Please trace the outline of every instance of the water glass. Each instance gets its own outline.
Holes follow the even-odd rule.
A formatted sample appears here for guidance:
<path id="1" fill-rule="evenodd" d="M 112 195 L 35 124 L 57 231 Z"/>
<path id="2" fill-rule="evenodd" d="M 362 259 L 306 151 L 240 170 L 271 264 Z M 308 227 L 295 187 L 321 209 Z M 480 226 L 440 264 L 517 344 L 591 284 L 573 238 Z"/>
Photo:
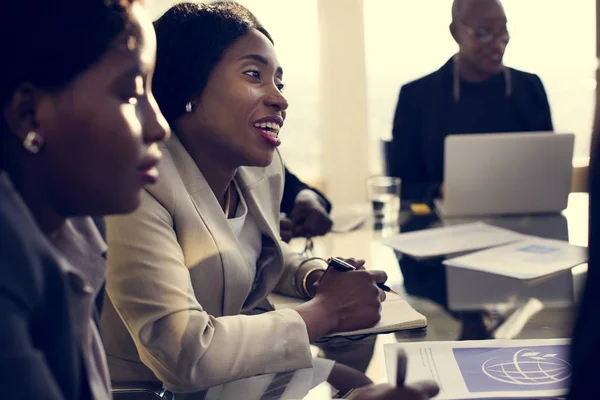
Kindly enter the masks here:
<path id="1" fill-rule="evenodd" d="M 400 201 L 401 179 L 395 177 L 380 176 L 369 178 L 367 183 L 368 187 L 368 196 L 372 206 L 373 216 L 376 222 L 384 224 L 392 224 L 398 221 L 400 209 Z"/>

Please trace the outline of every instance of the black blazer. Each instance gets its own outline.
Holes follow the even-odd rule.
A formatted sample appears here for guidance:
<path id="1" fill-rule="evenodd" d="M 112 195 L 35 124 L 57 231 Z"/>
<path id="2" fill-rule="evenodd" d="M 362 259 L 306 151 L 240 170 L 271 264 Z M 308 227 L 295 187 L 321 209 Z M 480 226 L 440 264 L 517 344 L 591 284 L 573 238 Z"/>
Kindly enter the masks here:
<path id="1" fill-rule="evenodd" d="M 0 319 L 2 326 L 0 330 L 0 389 L 16 399 L 90 399 L 89 388 L 83 368 L 82 358 L 71 327 L 65 278 L 40 232 L 30 216 L 19 202 L 14 191 L 0 179 Z"/>
<path id="2" fill-rule="evenodd" d="M 436 193 L 443 177 L 439 175 L 443 168 L 444 140 L 448 131 L 446 105 L 452 100 L 453 62 L 451 59 L 437 71 L 424 77 L 406 84 L 401 88 L 393 123 L 393 138 L 386 151 L 388 174 L 402 178 L 402 198 L 429 202 Z M 549 103 L 542 83 L 537 75 L 516 70 L 511 68 L 512 94 L 509 98 L 523 124 L 523 131 L 553 131 Z M 494 127 L 490 127 L 490 132 L 494 132 Z"/>
<path id="3" fill-rule="evenodd" d="M 285 167 L 285 176 L 283 197 L 282 202 L 280 207 L 280 211 L 290 215 L 294 207 L 296 197 L 301 190 L 308 189 L 313 191 L 319 195 L 327 212 L 331 212 L 331 204 L 327 198 L 319 191 L 307 185 L 299 179 Z"/>

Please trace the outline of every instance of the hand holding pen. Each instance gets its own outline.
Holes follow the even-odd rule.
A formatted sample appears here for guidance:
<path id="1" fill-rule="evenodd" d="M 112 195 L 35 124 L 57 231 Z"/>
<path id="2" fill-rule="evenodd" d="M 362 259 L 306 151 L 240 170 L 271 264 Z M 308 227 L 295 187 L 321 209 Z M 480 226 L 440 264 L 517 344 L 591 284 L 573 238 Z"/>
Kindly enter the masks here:
<path id="1" fill-rule="evenodd" d="M 341 272 L 345 272 L 354 271 L 358 269 L 351 264 L 338 257 L 332 257 L 327 260 L 328 267 L 332 267 Z M 397 295 L 397 293 L 383 283 L 377 283 L 378 287 L 385 292 L 389 292 Z M 361 262 L 364 264 L 364 261 Z"/>
<path id="2" fill-rule="evenodd" d="M 312 300 L 306 304 L 313 304 L 315 308 L 325 313 L 328 327 L 326 334 L 351 331 L 369 328 L 375 325 L 381 318 L 381 303 L 385 298 L 385 293 L 377 284 L 382 284 L 388 279 L 384 271 L 366 270 L 362 268 L 363 262 L 350 259 L 346 262 L 355 270 L 342 272 L 340 266 L 329 267 L 324 273 L 320 271 L 320 277 L 315 285 L 315 294 Z"/>
<path id="3" fill-rule="evenodd" d="M 396 378 L 396 385 L 384 384 L 368 386 L 354 390 L 346 394 L 343 398 L 354 400 L 426 400 L 435 397 L 439 392 L 438 386 L 435 382 L 429 381 L 425 381 L 406 385 L 405 383 L 407 368 L 407 359 L 403 349 L 397 349 L 397 355 Z"/>

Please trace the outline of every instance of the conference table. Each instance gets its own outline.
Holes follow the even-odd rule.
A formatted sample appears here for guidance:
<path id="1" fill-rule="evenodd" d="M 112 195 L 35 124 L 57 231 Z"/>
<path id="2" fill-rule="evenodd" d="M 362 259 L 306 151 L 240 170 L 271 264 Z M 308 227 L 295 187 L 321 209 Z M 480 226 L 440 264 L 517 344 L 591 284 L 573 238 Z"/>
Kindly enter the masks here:
<path id="1" fill-rule="evenodd" d="M 368 217 L 358 229 L 343 233 L 333 233 L 313 239 L 314 255 L 323 257 L 336 256 L 361 258 L 366 260 L 367 268 L 384 270 L 388 276 L 388 285 L 402 296 L 419 312 L 428 318 L 428 327 L 424 330 L 410 331 L 376 335 L 354 341 L 343 338 L 336 338 L 314 347 L 314 352 L 362 371 L 376 383 L 388 382 L 383 352 L 384 345 L 390 343 L 424 341 L 443 341 L 500 339 L 542 339 L 570 337 L 576 310 L 577 299 L 581 293 L 588 265 L 582 265 L 567 272 L 570 278 L 552 283 L 546 288 L 535 285 L 529 294 L 527 287 L 520 287 L 519 293 L 505 293 L 507 301 L 489 300 L 485 291 L 456 279 L 449 279 L 447 268 L 442 264 L 443 258 L 420 261 L 404 257 L 382 243 L 382 239 L 398 233 L 476 221 L 481 221 L 522 233 L 552 239 L 566 240 L 575 245 L 587 246 L 588 230 L 588 195 L 584 193 L 571 193 L 569 199 L 568 206 L 561 214 L 549 215 L 529 215 L 491 218 L 463 219 L 442 219 L 434 212 L 427 216 L 418 217 L 402 211 L 398 224 L 384 225 L 375 223 Z M 471 296 L 467 307 L 463 305 L 456 306 L 455 298 L 457 294 Z M 291 241 L 292 247 L 299 251 L 305 249 L 305 239 L 298 238 Z M 554 289 L 558 291 L 556 300 L 552 297 Z M 364 211 L 367 206 L 353 208 Z"/>

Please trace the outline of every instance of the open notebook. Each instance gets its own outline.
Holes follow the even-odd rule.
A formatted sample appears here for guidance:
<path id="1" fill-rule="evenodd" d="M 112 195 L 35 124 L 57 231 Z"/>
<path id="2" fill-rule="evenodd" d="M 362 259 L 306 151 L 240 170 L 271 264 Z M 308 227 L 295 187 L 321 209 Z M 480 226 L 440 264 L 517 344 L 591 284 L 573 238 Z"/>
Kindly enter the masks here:
<path id="1" fill-rule="evenodd" d="M 426 317 L 416 311 L 401 297 L 392 293 L 386 293 L 386 299 L 382 304 L 382 314 L 380 322 L 376 325 L 370 328 L 347 332 L 336 333 L 330 336 L 355 336 L 384 333 L 424 328 L 428 325 Z M 290 308 L 294 308 L 304 302 L 304 299 L 295 298 L 273 293 L 268 296 L 267 300 L 275 310 Z"/>

